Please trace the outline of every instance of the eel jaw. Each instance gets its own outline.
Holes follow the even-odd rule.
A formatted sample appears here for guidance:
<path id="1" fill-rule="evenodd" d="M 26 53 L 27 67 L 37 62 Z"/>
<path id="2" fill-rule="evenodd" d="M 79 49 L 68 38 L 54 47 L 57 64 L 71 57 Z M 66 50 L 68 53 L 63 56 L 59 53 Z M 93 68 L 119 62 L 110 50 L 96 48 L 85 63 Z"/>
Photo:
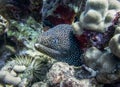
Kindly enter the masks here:
<path id="1" fill-rule="evenodd" d="M 47 55 L 52 57 L 56 57 L 57 55 L 57 57 L 62 55 L 61 52 L 58 51 L 45 46 L 39 43 L 37 43 L 34 45 L 35 49 L 36 49 L 41 52 Z"/>

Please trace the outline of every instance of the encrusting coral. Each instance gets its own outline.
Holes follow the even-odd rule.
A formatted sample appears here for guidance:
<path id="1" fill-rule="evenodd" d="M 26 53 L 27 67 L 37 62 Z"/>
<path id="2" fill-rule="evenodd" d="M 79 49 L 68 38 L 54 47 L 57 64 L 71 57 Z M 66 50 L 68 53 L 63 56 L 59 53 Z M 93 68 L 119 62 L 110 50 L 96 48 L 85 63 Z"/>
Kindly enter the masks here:
<path id="1" fill-rule="evenodd" d="M 80 16 L 80 20 L 78 23 L 74 23 L 73 26 L 75 36 L 76 34 L 77 39 L 79 42 L 81 47 L 80 47 L 83 51 L 84 52 L 82 57 L 84 61 L 85 65 L 89 66 L 87 67 L 83 66 L 85 69 L 92 73 L 91 75 L 94 75 L 98 82 L 103 83 L 113 83 L 119 80 L 120 76 L 119 69 L 120 59 L 119 61 L 120 56 L 119 53 L 120 55 L 119 44 L 120 46 L 119 39 L 120 35 L 119 34 L 119 28 L 120 22 L 119 24 L 120 14 L 120 5 L 119 7 L 120 2 L 116 0 L 113 1 L 109 0 L 87 0 L 85 10 Z"/>
<path id="2" fill-rule="evenodd" d="M 86 87 L 94 87 L 94 85 L 92 84 L 90 79 L 85 79 L 79 80 L 74 77 L 75 72 L 74 67 L 75 66 L 71 66 L 66 63 L 60 62 L 58 62 L 54 64 L 53 65 L 47 74 L 47 78 L 49 82 L 49 83 L 51 86 L 52 87 L 83 87 L 81 86 Z"/>
<path id="3" fill-rule="evenodd" d="M 119 26 L 119 22 L 120 14 L 119 16 L 120 6 L 117 4 L 120 3 L 119 1 L 115 0 L 114 0 L 114 4 L 112 1 L 108 0 L 103 0 L 105 1 L 101 0 L 98 1 L 94 0 L 87 0 L 85 9 L 80 16 L 79 25 L 78 23 L 79 27 L 77 29 L 75 28 L 76 24 L 75 23 L 73 24 L 74 32 L 76 36 L 77 40 L 78 38 L 79 43 L 81 43 L 81 49 L 85 50 L 90 47 L 93 46 L 94 46 L 102 50 L 106 47 L 108 46 L 110 39 L 114 36 L 114 32 L 116 32 L 120 29 L 118 28 Z"/>
<path id="4" fill-rule="evenodd" d="M 45 79 L 46 73 L 50 67 L 50 59 L 48 57 L 40 56 L 36 58 L 31 57 L 26 55 L 27 56 L 17 56 L 10 61 L 6 63 L 6 64 L 0 71 L 1 75 L 0 73 L 0 80 L 4 82 L 6 84 L 10 84 L 14 86 L 22 87 L 27 86 L 29 85 L 30 87 L 31 83 Z"/>
<path id="5" fill-rule="evenodd" d="M 113 36 L 110 41 L 109 44 L 110 49 L 113 54 L 120 58 L 120 34 L 117 34 Z"/>
<path id="6" fill-rule="evenodd" d="M 86 6 L 85 11 L 84 10 L 80 16 L 80 19 L 81 27 L 85 29 L 99 32 L 105 32 L 107 27 L 111 25 L 116 13 L 119 11 L 120 7 L 117 3 L 119 3 L 120 3 L 116 0 L 113 1 L 116 2 L 116 3 L 113 3 L 109 0 L 103 0 L 105 1 L 101 0 L 98 1 L 94 0 L 89 0 L 86 2 Z"/>

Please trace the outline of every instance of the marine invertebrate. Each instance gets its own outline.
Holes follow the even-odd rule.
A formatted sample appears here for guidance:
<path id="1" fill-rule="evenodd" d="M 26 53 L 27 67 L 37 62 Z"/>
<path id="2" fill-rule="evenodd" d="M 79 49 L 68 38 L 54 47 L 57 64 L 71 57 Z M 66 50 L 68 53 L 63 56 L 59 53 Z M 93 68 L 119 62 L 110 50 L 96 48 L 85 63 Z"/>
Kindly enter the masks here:
<path id="1" fill-rule="evenodd" d="M 21 78 L 19 77 L 15 77 L 9 74 L 6 74 L 6 75 L 3 80 L 5 83 L 14 85 L 14 86 L 18 85 L 21 81 Z"/>
<path id="2" fill-rule="evenodd" d="M 81 45 L 80 44 L 80 48 L 84 49 L 83 50 L 92 46 L 94 46 L 98 48 L 99 49 L 104 50 L 104 48 L 108 46 L 110 40 L 114 34 L 115 30 L 115 28 L 113 24 L 112 26 L 108 27 L 108 31 L 107 29 L 104 33 L 98 32 L 87 30 L 83 30 L 82 34 L 81 35 L 77 35 L 76 33 L 76 37 L 78 41 Z"/>
<path id="3" fill-rule="evenodd" d="M 94 63 L 97 63 L 92 61 L 95 61 L 103 54 L 100 50 L 95 47 L 90 47 L 92 48 L 88 48 L 84 54 L 84 59 L 85 63 L 87 66 L 92 67 L 94 65 Z M 91 65 L 92 65 L 92 66 L 91 66 Z"/>
<path id="4" fill-rule="evenodd" d="M 27 77 L 30 82 L 39 80 L 43 77 L 41 76 L 42 72 L 42 68 L 44 67 L 45 69 L 44 63 L 47 64 L 47 58 L 44 58 L 43 60 L 39 58 L 37 59 L 31 58 L 33 57 L 25 56 L 19 56 L 21 57 L 17 57 L 14 59 L 12 60 L 16 62 L 15 63 L 13 69 L 13 71 L 16 65 L 19 66 L 21 66 L 22 65 L 26 67 L 24 71 L 25 73 L 22 74 L 24 75 L 20 78 L 24 78 Z"/>
<path id="5" fill-rule="evenodd" d="M 105 15 L 106 10 L 107 12 L 108 6 L 108 1 L 106 0 L 105 1 L 101 0 L 98 1 L 94 0 L 88 0 L 86 3 L 86 7 L 85 11 L 81 14 L 80 19 L 81 26 L 85 28 L 86 29 L 97 31 L 105 31 L 103 30 L 104 28 L 103 18 Z"/>
<path id="6" fill-rule="evenodd" d="M 120 9 L 117 3 L 120 3 L 120 2 L 119 2 L 115 0 L 115 3 L 113 3 L 108 0 L 102 1 L 104 0 L 95 1 L 97 0 L 88 0 L 86 3 L 86 7 L 85 12 L 84 10 L 80 16 L 80 20 L 78 26 L 80 27 L 77 29 L 74 28 L 74 34 L 75 32 L 76 37 L 81 45 L 81 48 L 84 50 L 89 47 L 94 46 L 102 50 L 104 50 L 105 47 L 108 46 L 110 40 L 114 35 L 114 33 L 116 29 L 116 25 L 119 25 L 119 19 L 120 17 L 118 8 L 119 9 Z M 74 27 L 74 25 L 72 26 Z"/>
<path id="7" fill-rule="evenodd" d="M 117 35 L 114 35 L 111 39 L 109 43 L 109 47 L 112 53 L 118 57 L 119 59 L 120 57 L 120 34 L 115 34 Z"/>
<path id="8" fill-rule="evenodd" d="M 104 83 L 113 83 L 119 80 L 120 76 L 119 69 L 118 67 L 120 63 L 120 60 L 109 51 L 107 50 L 103 52 L 94 47 L 88 49 L 87 50 L 84 54 L 84 58 L 83 56 L 84 62 L 89 68 L 84 68 L 87 69 L 89 72 L 94 73 L 96 72 L 96 75 L 94 76 L 97 81 L 97 82 Z M 90 71 L 89 67 L 90 68 L 94 70 L 94 72 Z"/>
<path id="9" fill-rule="evenodd" d="M 119 1 L 115 0 L 113 1 L 116 3 L 113 3 L 109 0 L 104 0 L 106 1 L 100 0 L 99 1 L 93 0 L 88 0 L 86 3 L 85 9 L 80 16 L 79 23 L 80 21 L 80 27 L 84 30 L 89 30 L 98 32 L 102 32 L 102 33 L 106 31 L 108 27 L 112 25 L 113 24 L 115 24 L 115 20 L 116 22 L 119 17 L 119 12 L 118 12 L 120 8 L 117 3 L 120 3 Z"/>
<path id="10" fill-rule="evenodd" d="M 119 7 L 118 4 L 113 3 L 108 0 L 102 1 L 104 0 L 95 1 L 97 0 L 88 0 L 86 3 L 86 7 L 85 12 L 84 10 L 80 16 L 80 19 L 81 27 L 86 30 L 86 29 L 89 30 L 100 32 L 105 32 L 107 27 L 111 25 L 114 18 L 115 18 L 115 14 L 117 13 L 118 9 L 120 9 L 120 5 Z M 119 2 L 116 0 L 114 0 L 115 2 L 120 3 L 120 2 Z"/>
<path id="11" fill-rule="evenodd" d="M 21 86 L 20 85 L 26 86 L 27 85 L 31 85 L 31 83 L 42 80 L 45 78 L 46 73 L 50 67 L 50 64 L 52 63 L 49 62 L 50 60 L 48 57 L 40 56 L 36 58 L 31 57 L 26 55 L 27 56 L 17 56 L 14 58 L 12 58 L 12 60 L 7 62 L 5 66 L 2 68 L 0 72 L 2 72 L 2 73 L 6 71 L 7 73 L 5 75 L 1 74 L 3 76 L 0 76 L 1 78 L 0 80 L 6 83 L 7 84 L 15 85 L 19 86 L 17 85 Z M 12 78 L 7 78 L 10 77 Z"/>
<path id="12" fill-rule="evenodd" d="M 120 14 L 119 9 L 120 11 L 120 6 L 119 7 L 118 3 L 120 4 L 120 2 L 116 0 L 112 3 L 112 1 L 108 0 L 98 0 L 100 1 L 94 0 L 87 0 L 86 5 L 85 12 L 84 10 L 80 16 L 80 19 L 79 23 L 77 23 L 73 24 L 74 33 L 76 37 L 80 44 L 80 47 L 83 51 L 84 52 L 82 58 L 84 59 L 84 63 L 89 67 L 85 67 L 84 65 L 84 69 L 87 70 L 93 74 L 90 75 L 98 75 L 94 77 L 96 78 L 98 82 L 103 83 L 113 83 L 119 80 L 120 77 L 119 68 L 118 69 L 120 63 L 119 56 L 120 52 L 119 54 L 119 28 L 120 24 L 119 20 L 120 18 Z M 118 72 L 117 73 L 115 72 L 114 71 L 114 70 Z M 106 49 L 107 47 L 107 51 Z"/>
<path id="13" fill-rule="evenodd" d="M 60 24 L 62 25 L 58 25 L 45 32 L 44 32 L 39 36 L 38 40 L 35 44 L 35 48 L 39 51 L 44 53 L 60 61 L 66 62 L 72 65 L 81 65 L 81 58 L 80 60 L 81 53 L 81 49 L 80 51 L 79 47 L 78 43 L 77 43 L 72 30 L 73 29 L 71 25 L 65 24 Z"/>

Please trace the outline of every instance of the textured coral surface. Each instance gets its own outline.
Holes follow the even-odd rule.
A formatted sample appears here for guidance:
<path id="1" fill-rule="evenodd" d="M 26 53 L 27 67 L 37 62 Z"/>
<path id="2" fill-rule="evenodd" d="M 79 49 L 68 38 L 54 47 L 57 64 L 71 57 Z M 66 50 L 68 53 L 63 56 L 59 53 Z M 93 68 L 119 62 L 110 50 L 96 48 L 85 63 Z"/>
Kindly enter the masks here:
<path id="1" fill-rule="evenodd" d="M 0 87 L 120 87 L 120 0 L 0 0 Z"/>

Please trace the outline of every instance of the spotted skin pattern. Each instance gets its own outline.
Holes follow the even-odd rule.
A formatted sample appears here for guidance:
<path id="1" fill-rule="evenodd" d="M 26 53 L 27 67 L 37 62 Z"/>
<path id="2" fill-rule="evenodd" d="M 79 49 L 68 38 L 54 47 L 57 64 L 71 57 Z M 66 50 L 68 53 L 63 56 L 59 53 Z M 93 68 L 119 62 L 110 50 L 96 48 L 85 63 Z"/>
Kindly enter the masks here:
<path id="1" fill-rule="evenodd" d="M 35 47 L 37 50 L 50 56 L 58 60 L 58 61 L 67 62 L 68 64 L 77 66 L 81 65 L 81 61 L 80 57 L 81 55 L 81 51 L 79 45 L 76 40 L 76 38 L 75 38 L 72 30 L 73 30 L 72 26 L 67 24 L 61 24 L 59 25 L 58 25 L 52 28 L 47 31 L 42 33 L 39 37 L 37 43 L 36 41 Z"/>

